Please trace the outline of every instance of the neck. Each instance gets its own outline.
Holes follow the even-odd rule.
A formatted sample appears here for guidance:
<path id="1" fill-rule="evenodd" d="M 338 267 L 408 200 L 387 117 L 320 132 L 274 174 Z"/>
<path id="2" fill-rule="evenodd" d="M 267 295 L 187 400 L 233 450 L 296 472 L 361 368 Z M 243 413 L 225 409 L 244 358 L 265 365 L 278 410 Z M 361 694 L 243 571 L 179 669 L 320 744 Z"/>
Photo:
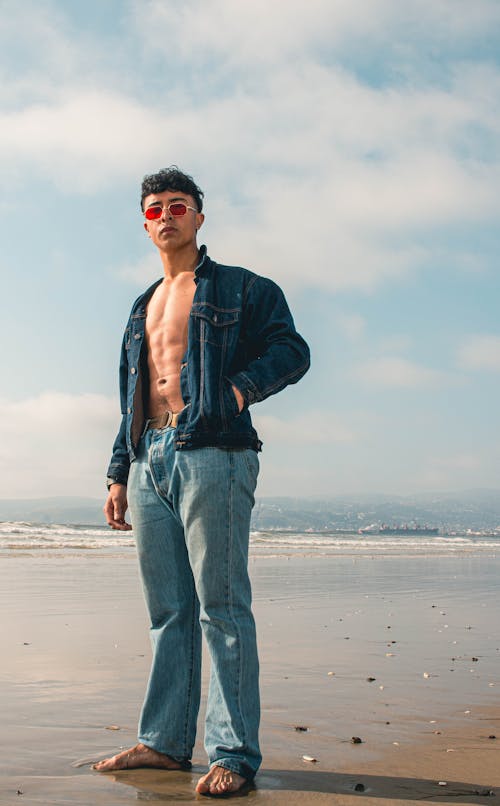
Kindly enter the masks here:
<path id="1" fill-rule="evenodd" d="M 199 260 L 199 255 L 198 248 L 195 242 L 174 250 L 161 250 L 160 255 L 166 279 L 172 279 L 184 272 L 194 272 Z"/>

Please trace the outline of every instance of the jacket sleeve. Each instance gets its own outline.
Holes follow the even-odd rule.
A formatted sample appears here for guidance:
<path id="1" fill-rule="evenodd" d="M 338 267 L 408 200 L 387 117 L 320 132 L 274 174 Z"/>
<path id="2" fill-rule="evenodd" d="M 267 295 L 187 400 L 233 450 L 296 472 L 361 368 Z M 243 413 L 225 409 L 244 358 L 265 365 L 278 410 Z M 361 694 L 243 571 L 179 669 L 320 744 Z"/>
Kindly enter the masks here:
<path id="1" fill-rule="evenodd" d="M 247 366 L 240 371 L 229 377 L 230 382 L 240 391 L 247 405 L 260 401 L 280 391 L 288 385 L 299 381 L 310 367 L 310 352 L 307 344 L 295 329 L 294 322 L 282 290 L 270 279 L 254 276 L 248 285 L 243 310 L 243 336 L 249 359 Z"/>
<path id="2" fill-rule="evenodd" d="M 120 483 L 126 485 L 127 483 L 130 465 L 130 461 L 126 441 L 127 409 L 128 362 L 126 343 L 128 336 L 128 328 L 125 332 L 122 343 L 119 372 L 120 386 L 120 403 L 122 416 L 119 430 L 113 445 L 111 459 L 107 473 L 107 477 L 115 479 Z"/>

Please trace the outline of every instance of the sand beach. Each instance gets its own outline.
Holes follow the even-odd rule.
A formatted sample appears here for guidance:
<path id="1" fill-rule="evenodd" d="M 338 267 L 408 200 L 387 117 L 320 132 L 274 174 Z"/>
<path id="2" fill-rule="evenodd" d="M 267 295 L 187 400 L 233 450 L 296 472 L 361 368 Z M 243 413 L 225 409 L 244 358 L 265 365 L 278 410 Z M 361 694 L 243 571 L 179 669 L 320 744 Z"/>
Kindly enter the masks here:
<path id="1" fill-rule="evenodd" d="M 449 803 L 495 803 L 500 796 L 500 705 L 499 552 L 469 552 L 439 556 L 379 556 L 374 552 L 360 555 L 252 557 L 251 568 L 261 664 L 263 766 L 254 788 L 243 797 L 256 804 L 341 804 L 425 801 Z M 95 806 L 150 802 L 186 803 L 206 800 L 194 794 L 194 782 L 206 770 L 201 721 L 192 772 L 129 771 L 104 775 L 91 770 L 93 761 L 134 743 L 137 717 L 148 672 L 150 655 L 147 620 L 133 551 L 24 551 L 16 548 L 0 557 L 1 646 L 2 650 L 0 701 L 2 750 L 0 804 L 73 804 Z M 208 677 L 208 657 L 204 658 L 204 693 Z"/>

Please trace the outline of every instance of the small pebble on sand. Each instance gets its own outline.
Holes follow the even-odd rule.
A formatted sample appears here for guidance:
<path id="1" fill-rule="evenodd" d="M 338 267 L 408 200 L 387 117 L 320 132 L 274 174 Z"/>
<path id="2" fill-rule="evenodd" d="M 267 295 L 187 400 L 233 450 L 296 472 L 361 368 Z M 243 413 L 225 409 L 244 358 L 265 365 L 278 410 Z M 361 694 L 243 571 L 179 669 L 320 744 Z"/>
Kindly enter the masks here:
<path id="1" fill-rule="evenodd" d="M 362 739 L 360 737 L 354 736 L 351 739 L 351 743 L 354 744 L 358 744 L 362 743 Z"/>
<path id="2" fill-rule="evenodd" d="M 305 761 L 309 763 L 317 763 L 317 759 L 314 757 L 306 755 L 303 755 L 302 758 Z"/>

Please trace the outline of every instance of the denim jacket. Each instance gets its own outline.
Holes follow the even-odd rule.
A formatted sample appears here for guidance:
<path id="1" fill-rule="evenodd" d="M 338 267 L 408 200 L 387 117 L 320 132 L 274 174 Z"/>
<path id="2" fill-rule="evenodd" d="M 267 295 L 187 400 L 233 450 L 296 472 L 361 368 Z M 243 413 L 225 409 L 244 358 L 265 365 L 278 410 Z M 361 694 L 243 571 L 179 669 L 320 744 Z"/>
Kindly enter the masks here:
<path id="1" fill-rule="evenodd" d="M 282 291 L 274 282 L 243 268 L 221 265 L 209 259 L 205 247 L 201 247 L 199 263 L 195 270 L 195 292 L 189 319 L 187 348 L 181 364 L 181 391 L 185 406 L 177 419 L 176 450 L 194 449 L 206 446 L 254 448 L 258 452 L 262 445 L 252 424 L 249 409 L 250 404 L 261 401 L 301 378 L 309 367 L 309 348 L 295 329 L 292 317 Z M 120 393 L 122 420 L 113 448 L 108 477 L 125 484 L 145 422 L 143 385 L 146 365 L 145 324 L 147 303 L 162 280 L 158 280 L 136 300 L 132 308 L 123 339 L 120 364 Z M 232 385 L 240 391 L 244 399 L 244 406 L 240 414 Z"/>

